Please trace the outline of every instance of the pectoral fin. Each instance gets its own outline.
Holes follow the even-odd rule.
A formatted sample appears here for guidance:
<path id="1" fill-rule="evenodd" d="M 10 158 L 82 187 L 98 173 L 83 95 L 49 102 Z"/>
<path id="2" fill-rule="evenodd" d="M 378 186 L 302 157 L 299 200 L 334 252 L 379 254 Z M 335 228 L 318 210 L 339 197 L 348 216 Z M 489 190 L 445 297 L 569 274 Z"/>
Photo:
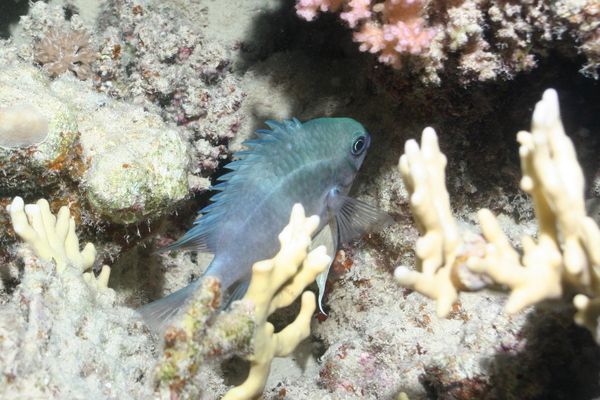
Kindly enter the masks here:
<path id="1" fill-rule="evenodd" d="M 390 225 L 393 221 L 389 215 L 375 207 L 361 201 L 342 194 L 338 192 L 336 192 L 328 196 L 328 203 L 332 210 L 334 210 L 336 219 L 338 224 L 338 230 L 340 243 L 348 243 L 369 233 L 380 230 Z"/>

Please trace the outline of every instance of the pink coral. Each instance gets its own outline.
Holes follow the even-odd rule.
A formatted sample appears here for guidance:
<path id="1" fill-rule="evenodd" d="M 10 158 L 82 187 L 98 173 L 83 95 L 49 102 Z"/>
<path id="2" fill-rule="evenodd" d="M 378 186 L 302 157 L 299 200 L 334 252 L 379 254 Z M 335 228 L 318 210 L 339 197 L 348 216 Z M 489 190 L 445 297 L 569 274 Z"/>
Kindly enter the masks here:
<path id="1" fill-rule="evenodd" d="M 441 84 L 443 76 L 457 78 L 463 84 L 500 78 L 511 79 L 519 72 L 534 69 L 539 59 L 547 57 L 550 49 L 555 49 L 561 55 L 572 58 L 573 46 L 588 58 L 581 71 L 585 75 L 598 79 L 600 66 L 600 9 L 598 0 L 575 1 L 567 0 L 521 1 L 487 0 L 451 1 L 443 0 L 298 0 L 296 7 L 298 15 L 311 21 L 319 11 L 339 12 L 340 18 L 347 22 L 350 28 L 356 29 L 354 40 L 360 43 L 360 50 L 379 54 L 379 61 L 397 68 L 402 66 L 405 72 L 416 73 L 425 84 Z"/>
<path id="2" fill-rule="evenodd" d="M 354 33 L 354 41 L 361 43 L 360 50 L 375 53 L 380 52 L 379 61 L 397 68 L 401 68 L 401 55 L 416 55 L 427 51 L 437 32 L 435 29 L 425 27 L 425 21 L 421 16 L 421 12 L 427 0 L 387 0 L 383 3 L 371 4 L 373 0 L 352 0 L 348 2 L 329 0 L 300 0 L 296 6 L 298 15 L 310 21 L 314 18 L 318 10 L 325 11 L 335 11 L 344 3 L 344 10 L 339 16 L 353 28 L 360 26 L 359 31 Z"/>
<path id="3" fill-rule="evenodd" d="M 316 15 L 318 10 L 325 12 L 326 11 L 336 11 L 340 5 L 345 1 L 343 0 L 299 0 L 296 6 L 297 14 L 308 21 L 312 21 Z"/>
<path id="4" fill-rule="evenodd" d="M 93 73 L 89 65 L 96 58 L 94 50 L 89 45 L 90 35 L 85 31 L 65 32 L 53 27 L 46 35 L 43 40 L 36 45 L 35 49 L 34 60 L 42 64 L 45 72 L 50 76 L 56 76 L 65 73 L 70 73 L 82 79 L 86 79 Z"/>

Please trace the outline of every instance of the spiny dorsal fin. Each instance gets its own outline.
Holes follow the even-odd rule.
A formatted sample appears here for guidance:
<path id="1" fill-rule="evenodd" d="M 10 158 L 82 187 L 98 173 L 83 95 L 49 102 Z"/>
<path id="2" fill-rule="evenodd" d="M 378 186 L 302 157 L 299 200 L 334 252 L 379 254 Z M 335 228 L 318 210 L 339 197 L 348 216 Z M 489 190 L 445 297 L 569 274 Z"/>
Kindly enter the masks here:
<path id="1" fill-rule="evenodd" d="M 262 129 L 255 132 L 259 138 L 243 142 L 250 150 L 241 151 L 233 155 L 239 159 L 224 167 L 232 171 L 218 178 L 219 184 L 212 188 L 218 191 L 210 200 L 214 202 L 200 211 L 203 215 L 194 222 L 195 226 L 176 242 L 158 251 L 161 252 L 179 249 L 184 250 L 195 250 L 214 253 L 216 244 L 216 232 L 222 223 L 223 216 L 232 210 L 226 205 L 242 192 L 247 186 L 248 176 L 257 173 L 256 168 L 260 168 L 261 163 L 264 159 L 268 159 L 273 153 L 278 151 L 282 141 L 288 140 L 302 125 L 295 117 L 291 120 L 285 120 L 281 123 L 274 121 L 265 121 L 271 130 Z"/>

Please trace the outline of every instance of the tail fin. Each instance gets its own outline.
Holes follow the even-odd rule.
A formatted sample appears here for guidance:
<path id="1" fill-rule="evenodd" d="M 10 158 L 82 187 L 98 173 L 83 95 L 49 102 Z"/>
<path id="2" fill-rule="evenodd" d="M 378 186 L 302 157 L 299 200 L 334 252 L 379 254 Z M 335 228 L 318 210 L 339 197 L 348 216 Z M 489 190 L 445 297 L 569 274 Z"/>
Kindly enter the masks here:
<path id="1" fill-rule="evenodd" d="M 161 334 L 165 332 L 167 326 L 172 323 L 174 319 L 179 313 L 185 309 L 185 305 L 192 299 L 202 280 L 201 278 L 191 284 L 161 299 L 146 305 L 135 311 L 147 324 L 151 328 L 156 332 Z"/>

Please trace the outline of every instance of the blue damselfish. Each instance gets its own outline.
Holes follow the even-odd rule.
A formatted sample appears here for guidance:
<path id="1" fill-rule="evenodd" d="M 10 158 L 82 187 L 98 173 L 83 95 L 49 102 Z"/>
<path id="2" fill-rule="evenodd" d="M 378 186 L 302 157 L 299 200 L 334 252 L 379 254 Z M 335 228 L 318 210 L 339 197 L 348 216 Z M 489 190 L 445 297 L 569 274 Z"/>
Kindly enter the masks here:
<path id="1" fill-rule="evenodd" d="M 278 235 L 288 223 L 293 205 L 301 202 L 307 215 L 319 215 L 320 225 L 313 239 L 312 248 L 325 244 L 333 261 L 339 243 L 346 243 L 387 225 L 391 219 L 387 214 L 372 206 L 347 196 L 356 175 L 364 159 L 372 137 L 361 124 L 350 118 L 320 118 L 301 124 L 297 119 L 265 122 L 272 130 L 256 130 L 258 139 L 243 142 L 250 149 L 234 154 L 240 159 L 226 166 L 231 172 L 218 179 L 223 182 L 212 188 L 221 192 L 212 197 L 213 203 L 200 211 L 203 215 L 195 221 L 195 226 L 176 242 L 160 251 L 181 250 L 194 250 L 213 253 L 215 257 L 203 275 L 219 277 L 224 293 L 229 293 L 228 302 L 241 298 L 246 293 L 254 263 L 261 260 L 273 258 L 279 250 Z M 138 312 L 155 330 L 163 329 L 171 318 L 193 295 L 201 279 L 162 299 L 141 308 Z M 319 301 L 320 307 L 328 269 L 317 280 L 320 292 Z"/>

